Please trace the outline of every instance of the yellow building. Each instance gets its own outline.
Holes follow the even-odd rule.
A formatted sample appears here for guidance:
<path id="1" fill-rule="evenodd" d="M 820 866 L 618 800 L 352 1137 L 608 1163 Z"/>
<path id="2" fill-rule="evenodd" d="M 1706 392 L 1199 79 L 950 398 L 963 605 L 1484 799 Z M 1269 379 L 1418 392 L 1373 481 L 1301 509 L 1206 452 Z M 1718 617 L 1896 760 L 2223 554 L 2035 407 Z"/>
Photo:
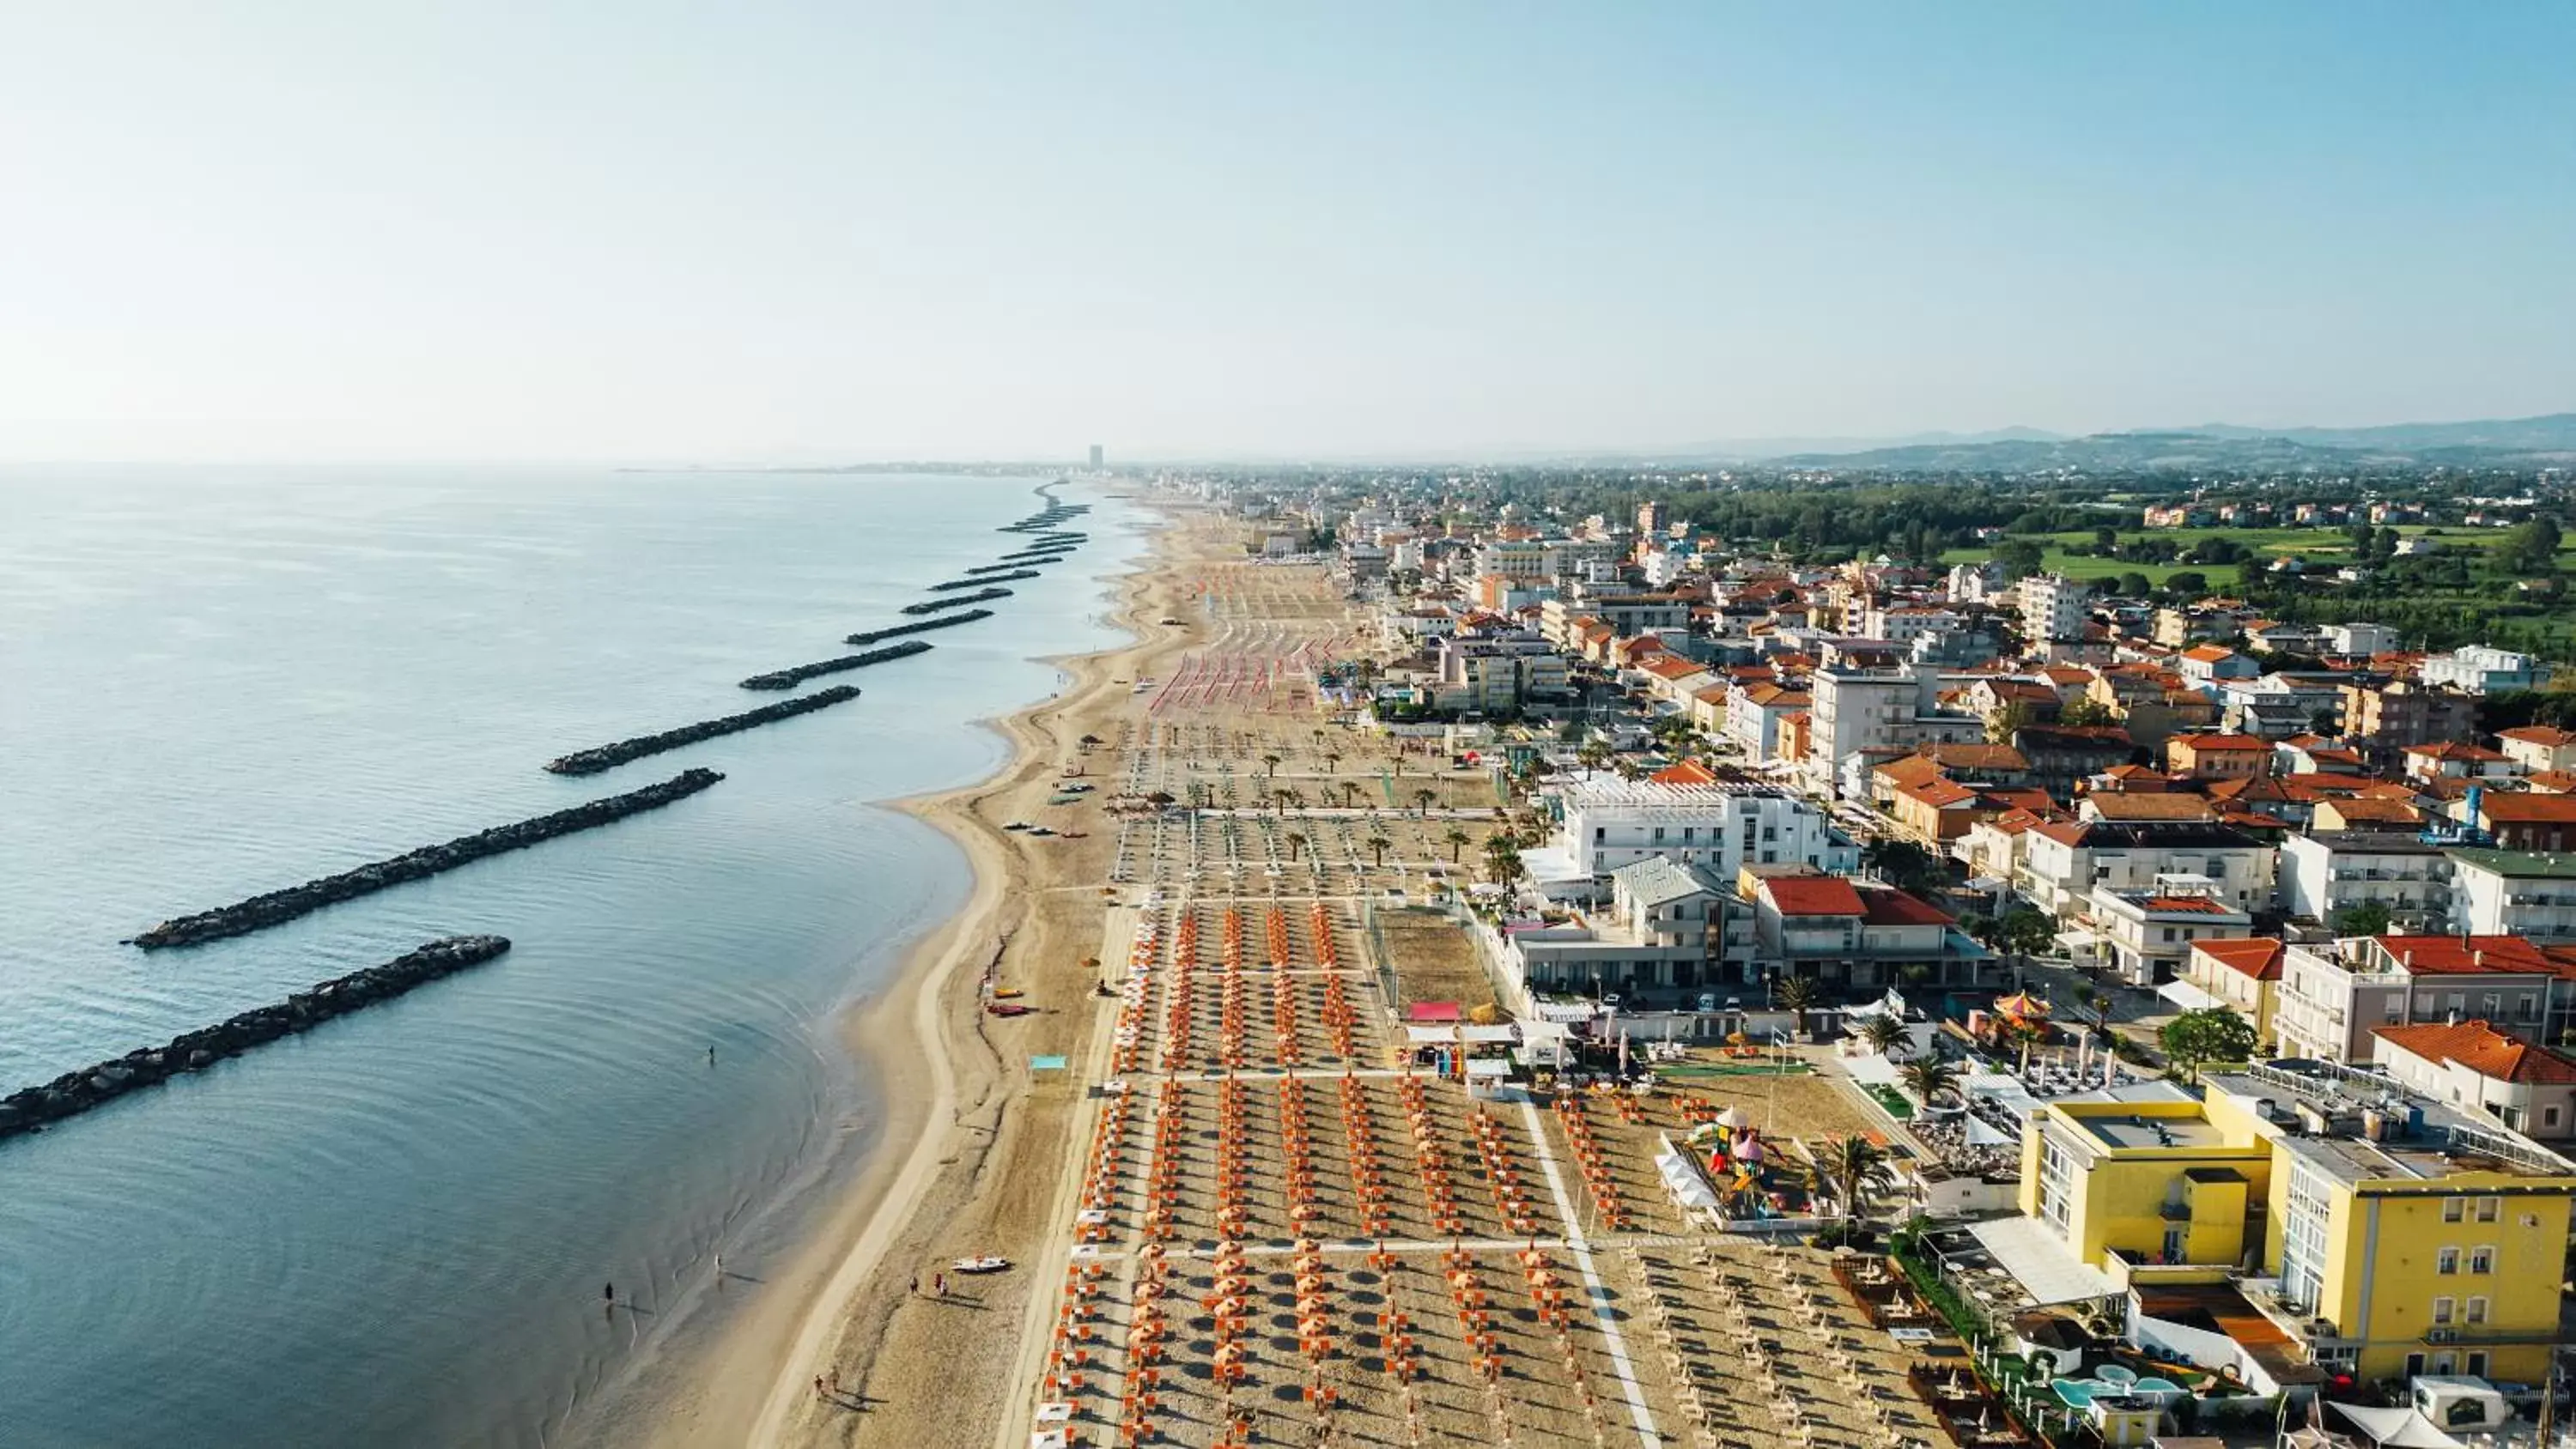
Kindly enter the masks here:
<path id="1" fill-rule="evenodd" d="M 2130 1264 L 2248 1265 L 2248 1202 L 2267 1200 L 2273 1151 L 2263 1141 L 2223 1132 L 2197 1101 L 2055 1102 L 2036 1113 L 2024 1137 L 2020 1205 L 2024 1214 L 2046 1223 L 2084 1263 L 2105 1268 L 2113 1252 Z"/>
<path id="2" fill-rule="evenodd" d="M 2387 1084 L 2327 1067 L 2308 1074 L 2257 1068 L 2209 1077 L 2203 1101 L 2053 1102 L 2032 1113 L 2024 1135 L 2020 1207 L 2084 1262 L 2123 1284 L 2175 1276 L 2181 1265 L 2235 1269 L 2278 1290 L 2258 1296 L 2321 1369 L 2369 1380 L 2453 1372 L 2529 1382 L 2544 1379 L 2559 1323 L 2561 1281 L 2576 1188 L 2576 1166 L 2526 1140 L 2433 1103 L 2394 1100 Z"/>

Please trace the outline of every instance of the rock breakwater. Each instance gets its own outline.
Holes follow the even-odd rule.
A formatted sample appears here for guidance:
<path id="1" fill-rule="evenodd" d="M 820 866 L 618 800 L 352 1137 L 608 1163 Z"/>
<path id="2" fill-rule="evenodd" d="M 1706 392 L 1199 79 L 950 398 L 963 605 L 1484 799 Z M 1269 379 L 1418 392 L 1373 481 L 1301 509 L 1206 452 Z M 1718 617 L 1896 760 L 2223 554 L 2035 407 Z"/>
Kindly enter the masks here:
<path id="1" fill-rule="evenodd" d="M 229 906 L 163 921 L 128 942 L 149 950 L 253 933 L 330 905 L 451 870 L 479 860 L 604 825 L 678 801 L 720 782 L 725 776 L 711 769 L 695 768 L 656 784 L 412 851 L 396 857 L 257 896 Z"/>
<path id="2" fill-rule="evenodd" d="M 750 690 L 783 690 L 814 677 L 861 668 L 924 652 L 932 647 L 927 641 L 912 640 L 853 655 L 843 656 L 749 677 L 739 682 L 739 687 Z"/>
<path id="3" fill-rule="evenodd" d="M 543 766 L 549 772 L 566 775 L 588 775 L 667 750 L 753 728 L 814 711 L 858 697 L 860 691 L 855 686 L 840 686 L 722 718 L 699 722 L 651 735 L 636 737 L 558 757 Z"/>
<path id="4" fill-rule="evenodd" d="M 493 959 L 510 950 L 510 940 L 496 935 L 468 935 L 435 940 L 393 960 L 319 983 L 281 1003 L 246 1011 L 215 1025 L 179 1035 L 162 1047 L 140 1049 L 0 1098 L 0 1139 L 42 1128 L 124 1096 L 406 993 L 423 985 Z"/>
<path id="5" fill-rule="evenodd" d="M 1042 577 L 1038 571 L 1029 569 L 1020 569 L 981 577 L 973 575 L 929 585 L 930 592 L 944 592 L 1014 581 Z"/>
<path id="6" fill-rule="evenodd" d="M 1070 549 L 1050 548 L 1025 550 L 1000 556 L 999 565 L 1015 567 L 1056 562 L 1069 556 Z"/>
<path id="7" fill-rule="evenodd" d="M 993 587 L 983 589 L 978 592 L 922 602 L 903 607 L 900 612 L 909 615 L 923 615 L 1011 596 L 1013 589 Z"/>
<path id="8" fill-rule="evenodd" d="M 844 642 L 853 645 L 868 645 L 887 639 L 961 625 L 994 616 L 992 610 L 976 608 L 909 623 L 854 633 L 846 636 Z"/>

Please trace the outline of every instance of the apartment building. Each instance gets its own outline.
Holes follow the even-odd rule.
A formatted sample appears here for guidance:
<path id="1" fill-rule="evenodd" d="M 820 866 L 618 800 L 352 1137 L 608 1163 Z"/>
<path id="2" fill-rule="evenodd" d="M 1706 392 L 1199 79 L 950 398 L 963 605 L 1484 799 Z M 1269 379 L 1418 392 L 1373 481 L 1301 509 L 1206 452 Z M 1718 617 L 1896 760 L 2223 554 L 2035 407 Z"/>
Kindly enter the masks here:
<path id="1" fill-rule="evenodd" d="M 2127 890 L 2098 885 L 2088 898 L 2089 913 L 2098 937 L 2095 949 L 2101 962 L 2125 982 L 2149 989 L 2182 977 L 2187 959 L 2197 944 L 2243 940 L 2251 935 L 2252 915 L 2230 904 L 2218 882 L 2197 874 L 2163 874 L 2148 888 Z"/>
<path id="2" fill-rule="evenodd" d="M 2341 912 L 2371 903 L 2387 908 L 2393 927 L 2402 931 L 2441 931 L 2452 913 L 2452 866 L 2441 848 L 2423 841 L 2419 834 L 2338 829 L 2286 836 L 2280 847 L 2278 878 L 2282 907 L 2292 915 L 2330 924 Z"/>
<path id="3" fill-rule="evenodd" d="M 2472 644 L 2446 654 L 2429 655 L 2420 666 L 2419 677 L 2427 687 L 2456 689 L 2465 694 L 2478 696 L 2509 691 L 2535 689 L 2547 682 L 2548 670 L 2529 654 Z"/>
<path id="4" fill-rule="evenodd" d="M 1973 715 L 1942 710 L 1938 700 L 1940 678 L 1933 670 L 1910 664 L 1865 665 L 1839 662 L 1818 669 L 1810 676 L 1809 739 L 1804 771 L 1810 788 L 1821 795 L 1838 795 L 1841 764 L 1854 753 L 1869 749 L 1909 750 L 1923 744 L 1979 742 L 1985 737 L 1984 721 Z"/>
<path id="5" fill-rule="evenodd" d="M 2274 1388 L 2304 1369 L 2374 1380 L 2459 1373 L 2504 1379 L 2544 1378 L 2558 1327 L 2560 1267 L 2576 1190 L 2576 1167 L 2537 1144 L 2378 1079 L 2356 1079 L 2326 1067 L 2304 1072 L 2254 1067 L 2209 1075 L 2201 1101 L 2051 1102 L 2033 1114 L 2024 1132 L 2020 1208 L 2047 1240 L 2124 1292 L 2130 1341 L 2236 1371 L 2241 1381 Z"/>
<path id="6" fill-rule="evenodd" d="M 2407 1089 L 2539 1140 L 2565 1141 L 2576 1134 L 2576 1059 L 2482 1020 L 2375 1027 L 2377 1061 L 2392 1079 Z"/>
<path id="7" fill-rule="evenodd" d="M 2454 847 L 2445 852 L 2452 865 L 2452 929 L 2472 936 L 2512 935 L 2543 941 L 2576 941 L 2576 856 L 2485 848 Z"/>
<path id="8" fill-rule="evenodd" d="M 1562 823 L 1551 843 L 1569 874 L 1607 885 L 1612 871 L 1641 860 L 1659 857 L 1702 868 L 1721 879 L 1730 879 L 1747 863 L 1809 865 L 1828 872 L 1850 872 L 1858 869 L 1858 848 L 1807 800 L 1775 787 L 1739 784 L 1691 785 L 1595 780 L 1576 785 L 1561 797 Z"/>
<path id="9" fill-rule="evenodd" d="M 2270 845 L 2235 827 L 2196 823 L 2146 823 L 2122 824 L 2073 822 L 2039 825 L 2028 831 L 2014 888 L 2037 908 L 2065 920 L 2085 912 L 2095 889 L 2148 890 L 2164 875 L 2194 875 L 2210 879 L 2220 899 L 2242 913 L 2269 907 L 2274 889 L 2275 851 Z"/>
<path id="10" fill-rule="evenodd" d="M 2050 574 L 2037 574 L 2024 577 L 2016 584 L 2016 597 L 2024 641 L 2034 652 L 2041 643 L 2083 640 L 2091 591 L 2084 582 Z"/>
<path id="11" fill-rule="evenodd" d="M 2529 940 L 2513 936 L 2392 935 L 2341 939 L 2325 945 L 2291 944 L 2285 949 L 2273 1023 L 2282 1052 L 2290 1056 L 2342 1063 L 2368 1063 L 2376 1058 L 2375 1028 L 2471 1019 L 2536 1031 L 2545 1028 L 2558 967 Z"/>

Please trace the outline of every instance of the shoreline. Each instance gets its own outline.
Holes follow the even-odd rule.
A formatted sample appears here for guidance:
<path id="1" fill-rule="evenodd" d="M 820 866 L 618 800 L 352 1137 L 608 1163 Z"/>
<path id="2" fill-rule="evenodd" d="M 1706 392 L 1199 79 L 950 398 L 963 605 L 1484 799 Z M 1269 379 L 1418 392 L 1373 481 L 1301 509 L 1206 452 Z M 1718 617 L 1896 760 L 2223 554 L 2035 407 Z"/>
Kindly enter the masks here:
<path id="1" fill-rule="evenodd" d="M 1041 896 L 1076 898 L 1064 875 L 1084 873 L 1080 861 L 1114 845 L 1115 830 L 1072 842 L 1058 837 L 1017 845 L 998 825 L 1057 777 L 1059 751 L 1078 751 L 1068 720 L 1124 704 L 1136 666 L 1176 632 L 1154 630 L 1155 596 L 1171 585 L 1170 512 L 1142 502 L 1155 521 L 1144 555 L 1121 577 L 1110 621 L 1127 639 L 1087 654 L 1038 659 L 1067 676 L 1055 693 L 1001 718 L 974 722 L 1001 735 L 1011 752 L 992 775 L 950 790 L 884 802 L 945 835 L 967 858 L 975 883 L 961 908 L 911 945 L 886 989 L 849 1003 L 832 1018 L 832 1033 L 859 1064 L 880 1128 L 833 1201 L 819 1207 L 760 1289 L 760 1299 L 724 1326 L 657 1399 L 648 1442 L 667 1445 L 837 1443 L 881 1415 L 828 1409 L 812 1393 L 811 1380 L 837 1363 L 846 1389 L 867 1394 L 879 1345 L 898 1332 L 897 1309 L 931 1300 L 913 1295 L 899 1256 L 924 1274 L 945 1259 L 924 1251 L 994 1193 L 980 1169 L 1028 1117 L 1027 1068 L 1019 1052 L 1038 1032 L 1014 1032 L 998 1044 L 989 1034 L 979 991 L 960 985 L 960 978 L 1017 961 L 1014 982 L 1033 989 L 1038 967 L 1096 951 L 1103 903 L 1095 891 L 1087 901 L 1093 932 L 1073 951 Z M 1081 1005 L 1047 1013 L 1089 1040 L 1088 970 Z M 1000 1404 L 1010 1384 L 952 1383 L 956 1397 Z"/>

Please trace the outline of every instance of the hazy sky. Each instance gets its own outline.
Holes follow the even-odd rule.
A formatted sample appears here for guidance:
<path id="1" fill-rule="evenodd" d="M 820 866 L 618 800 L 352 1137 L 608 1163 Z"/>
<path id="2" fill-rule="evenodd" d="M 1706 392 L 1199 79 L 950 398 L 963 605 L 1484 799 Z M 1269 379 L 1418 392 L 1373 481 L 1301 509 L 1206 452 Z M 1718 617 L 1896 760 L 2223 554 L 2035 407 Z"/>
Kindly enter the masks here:
<path id="1" fill-rule="evenodd" d="M 2066 430 L 2205 422 L 2358 424 L 2576 409 L 2576 116 L 2567 103 L 2576 7 L 2564 4 L 1541 5 L 1368 3 L 766 5 L 0 0 L 0 458 L 771 460 L 903 456 L 1068 456 L 1097 440 L 1119 455 L 1432 453 L 2030 425 Z"/>

